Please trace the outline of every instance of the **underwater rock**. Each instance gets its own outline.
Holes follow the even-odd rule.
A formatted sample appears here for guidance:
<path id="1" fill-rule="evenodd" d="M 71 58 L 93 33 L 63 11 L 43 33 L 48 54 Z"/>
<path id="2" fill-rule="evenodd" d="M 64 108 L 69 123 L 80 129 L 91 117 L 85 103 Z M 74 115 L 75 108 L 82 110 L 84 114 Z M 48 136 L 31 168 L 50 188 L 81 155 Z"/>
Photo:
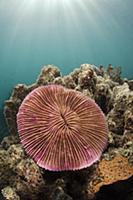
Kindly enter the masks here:
<path id="1" fill-rule="evenodd" d="M 22 84 L 18 84 L 13 90 L 12 94 L 9 100 L 5 101 L 4 114 L 8 128 L 10 133 L 12 134 L 16 134 L 17 132 L 16 116 L 18 111 L 18 109 L 21 104 L 23 100 L 26 96 L 28 93 L 28 89 L 26 85 Z"/>
<path id="2" fill-rule="evenodd" d="M 27 157 L 21 145 L 17 144 L 18 145 L 12 144 L 7 150 L 1 149 L 0 152 L 0 189 L 5 188 L 8 186 L 10 186 L 14 188 L 16 193 L 23 199 L 35 199 L 39 198 L 37 196 L 40 191 L 45 184 L 44 180 L 43 180 L 41 171 L 37 165 L 36 165 L 32 159 L 27 158 Z M 4 196 L 8 196 L 8 192 L 10 192 L 10 190 L 5 189 L 4 195 Z M 12 197 L 11 197 L 6 199 L 10 199 L 12 200 Z"/>
<path id="3" fill-rule="evenodd" d="M 27 94 L 31 93 L 30 92 L 38 87 L 38 85 L 39 84 L 35 83 L 31 85 L 28 85 L 27 88 L 27 92 L 28 90 Z"/>
<path id="4" fill-rule="evenodd" d="M 4 113 L 4 114 L 8 128 L 10 133 L 12 134 L 16 134 L 17 132 L 17 128 L 16 117 L 18 110 L 20 103 L 21 105 L 21 100 L 18 106 L 18 103 L 16 106 L 16 104 L 13 100 L 9 100 L 5 102 Z"/>
<path id="5" fill-rule="evenodd" d="M 0 149 L 0 188 L 1 190 L 4 186 L 8 185 L 9 179 L 10 175 L 11 177 L 12 171 L 10 169 L 10 163 L 9 165 L 10 159 L 7 151 L 3 149 Z"/>
<path id="6" fill-rule="evenodd" d="M 11 158 L 9 163 L 10 167 L 11 168 L 15 168 L 13 167 L 17 165 L 17 163 L 18 163 L 22 160 L 20 159 L 24 159 L 25 155 L 24 149 L 23 149 L 21 144 L 14 144 L 10 146 L 7 151 L 10 158 Z"/>
<path id="7" fill-rule="evenodd" d="M 75 89 L 76 85 L 72 77 L 70 76 L 65 76 L 64 75 L 63 80 L 65 84 L 65 87 L 71 89 Z"/>
<path id="8" fill-rule="evenodd" d="M 129 89 L 133 91 L 133 80 L 130 80 L 127 82 L 129 86 Z"/>
<path id="9" fill-rule="evenodd" d="M 125 128 L 124 126 L 125 130 L 130 130 L 133 134 L 133 108 L 132 106 L 131 110 L 126 110 L 124 114 L 125 118 L 124 123 L 125 121 Z"/>
<path id="10" fill-rule="evenodd" d="M 48 65 L 43 67 L 39 76 L 37 80 L 37 84 L 40 85 L 45 85 L 49 83 L 52 83 L 56 77 L 57 77 L 61 76 L 59 68 L 53 65 Z"/>
<path id="11" fill-rule="evenodd" d="M 15 168 L 17 164 L 23 159 L 24 159 L 25 156 L 24 151 L 20 144 L 15 145 L 14 143 L 13 145 L 12 145 L 6 150 L 1 148 L 0 151 L 0 187 L 1 189 L 4 185 L 8 185 L 12 179 L 13 178 L 14 180 L 14 174 L 15 176 L 14 172 L 17 173 L 14 170 L 14 166 Z M 8 178 L 10 175 L 10 179 Z"/>
<path id="12" fill-rule="evenodd" d="M 121 72 L 120 70 L 114 68 L 110 72 L 102 68 L 103 72 L 96 66 L 88 64 L 83 64 L 68 75 L 62 77 L 59 68 L 53 65 L 49 65 L 43 68 L 36 82 L 31 85 L 27 86 L 24 84 L 19 84 L 15 87 L 9 100 L 5 101 L 5 107 L 4 112 L 6 120 L 10 133 L 8 137 L 3 138 L 0 147 L 0 188 L 4 199 L 11 200 L 64 200 L 97 200 L 97 194 L 99 194 L 101 188 L 115 184 L 121 180 L 128 181 L 129 177 L 133 176 L 133 93 L 132 80 L 123 81 L 120 76 Z M 25 152 L 20 142 L 17 130 L 16 117 L 20 105 L 29 92 L 30 92 L 41 85 L 53 84 L 51 83 L 57 84 L 79 91 L 95 100 L 99 105 L 106 115 L 109 128 L 109 132 L 108 145 L 99 161 L 88 168 L 81 170 L 70 172 L 50 172 L 40 168 L 38 166 Z"/>
<path id="13" fill-rule="evenodd" d="M 41 191 L 43 190 L 45 184 L 44 180 L 42 176 L 41 170 L 39 168 L 34 162 L 32 159 L 26 158 L 25 160 L 21 160 L 14 168 L 14 173 L 15 171 L 20 178 L 22 180 L 15 183 L 17 184 L 14 184 L 15 187 L 18 194 L 19 193 L 21 197 L 21 198 L 25 198 L 25 196 L 29 196 L 30 199 L 37 199 L 40 192 Z M 26 195 L 25 189 L 26 188 L 27 193 Z"/>
<path id="14" fill-rule="evenodd" d="M 120 84 L 124 83 L 123 82 L 122 77 L 121 79 L 121 74 L 122 70 L 121 67 L 113 67 L 112 64 L 109 64 L 108 69 L 107 67 L 107 72 L 106 72 L 110 79 L 114 81 L 114 82 L 118 82 Z"/>
<path id="15" fill-rule="evenodd" d="M 82 92 L 83 94 L 93 99 L 94 99 L 93 94 L 87 89 L 83 89 Z M 78 88 L 75 89 L 78 90 Z M 79 91 L 80 91 L 80 90 L 79 89 Z"/>
<path id="16" fill-rule="evenodd" d="M 50 199 L 53 200 L 72 200 L 72 199 L 69 195 L 65 194 L 64 190 L 60 187 L 57 187 L 54 191 L 53 189 L 51 196 L 50 194 Z"/>
<path id="17" fill-rule="evenodd" d="M 133 188 L 132 190 L 133 182 L 133 176 L 125 180 L 121 180 L 109 185 L 105 185 L 101 187 L 99 192 L 96 195 L 96 196 L 95 200 L 117 200 L 115 199 L 124 200 L 132 200 L 133 198 Z"/>
<path id="18" fill-rule="evenodd" d="M 17 194 L 14 188 L 13 188 L 9 186 L 8 186 L 6 187 L 3 189 L 2 188 L 2 193 L 4 197 L 8 200 L 20 200 L 19 194 L 18 196 Z"/>
<path id="19" fill-rule="evenodd" d="M 94 65 L 92 65 L 92 66 L 94 70 L 97 75 L 97 76 L 104 77 L 105 74 L 105 70 L 103 65 L 101 65 L 98 67 Z"/>
<path id="20" fill-rule="evenodd" d="M 111 184 L 120 180 L 125 180 L 133 175 L 133 166 L 130 165 L 127 158 L 124 157 L 118 154 L 112 159 L 111 160 L 107 160 L 104 158 L 101 160 L 98 166 L 98 179 L 97 177 L 95 181 L 94 179 L 92 185 L 92 189 L 94 192 L 98 192 L 101 186 L 106 185 L 107 185 Z"/>
<path id="21" fill-rule="evenodd" d="M 115 82 L 114 82 L 110 79 L 109 79 L 105 76 L 103 80 L 103 83 L 108 84 L 108 85 L 113 92 L 113 88 L 116 86 L 119 86 L 119 83 Z"/>
<path id="22" fill-rule="evenodd" d="M 94 94 L 94 93 L 96 89 L 97 76 L 92 66 L 88 64 L 84 64 L 80 66 L 81 72 L 80 70 L 78 81 L 78 83 L 82 89 L 87 89 L 91 92 L 90 93 Z"/>
<path id="23" fill-rule="evenodd" d="M 94 97 L 97 104 L 101 107 L 102 111 L 106 114 L 113 108 L 113 94 L 108 84 L 102 83 L 98 84 L 96 86 L 95 96 Z"/>
<path id="24" fill-rule="evenodd" d="M 8 136 L 3 138 L 3 139 L 0 145 L 0 148 L 2 148 L 6 150 L 13 144 L 17 144 L 20 143 L 19 136 L 17 135 L 10 135 Z"/>
<path id="25" fill-rule="evenodd" d="M 61 77 L 56 77 L 53 82 L 55 84 L 65 86 L 65 83 L 63 78 Z"/>
<path id="26" fill-rule="evenodd" d="M 70 73 L 70 75 L 75 83 L 77 85 L 78 85 L 78 81 L 79 75 L 81 71 L 81 69 L 80 68 L 76 68 L 75 70 L 74 68 L 74 71 Z"/>
<path id="27" fill-rule="evenodd" d="M 133 98 L 133 94 L 132 90 L 131 92 L 127 83 L 122 84 L 124 85 L 114 87 L 113 91 L 114 97 L 114 102 L 113 109 L 108 113 L 107 117 L 109 128 L 109 130 L 117 134 L 123 135 L 124 133 L 124 129 L 127 123 L 129 123 L 131 127 L 132 121 L 132 114 Z M 130 115 L 129 122 L 127 119 L 127 112 L 128 112 L 132 113 Z"/>

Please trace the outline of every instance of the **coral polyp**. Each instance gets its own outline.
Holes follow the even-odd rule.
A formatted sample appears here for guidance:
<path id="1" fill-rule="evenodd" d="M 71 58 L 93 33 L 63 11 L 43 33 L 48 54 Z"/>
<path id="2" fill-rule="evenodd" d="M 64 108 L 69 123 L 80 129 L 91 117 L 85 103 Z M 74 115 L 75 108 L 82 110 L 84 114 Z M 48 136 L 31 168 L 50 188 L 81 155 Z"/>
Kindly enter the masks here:
<path id="1" fill-rule="evenodd" d="M 54 171 L 71 170 L 76 170 L 88 167 L 99 159 L 107 143 L 108 134 L 108 130 L 104 114 L 99 107 L 94 101 L 83 94 L 77 91 L 70 89 L 64 87 L 59 85 L 49 85 L 45 86 L 41 86 L 35 89 L 30 93 L 26 97 L 22 103 L 19 109 L 17 116 L 18 131 L 22 143 L 27 153 L 36 161 L 38 165 L 46 169 Z"/>

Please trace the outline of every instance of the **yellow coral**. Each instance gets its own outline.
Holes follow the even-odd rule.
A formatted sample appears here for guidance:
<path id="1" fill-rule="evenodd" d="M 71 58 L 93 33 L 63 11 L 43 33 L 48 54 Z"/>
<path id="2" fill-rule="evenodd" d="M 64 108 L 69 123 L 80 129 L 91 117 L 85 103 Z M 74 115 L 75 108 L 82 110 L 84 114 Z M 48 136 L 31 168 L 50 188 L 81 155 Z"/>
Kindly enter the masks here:
<path id="1" fill-rule="evenodd" d="M 108 161 L 103 158 L 99 164 L 98 169 L 99 167 L 98 178 L 92 184 L 92 189 L 94 192 L 98 192 L 101 186 L 111 184 L 120 180 L 124 180 L 132 176 L 133 174 L 133 166 L 130 165 L 127 158 L 124 157 L 120 155 L 116 155 L 113 159 Z"/>

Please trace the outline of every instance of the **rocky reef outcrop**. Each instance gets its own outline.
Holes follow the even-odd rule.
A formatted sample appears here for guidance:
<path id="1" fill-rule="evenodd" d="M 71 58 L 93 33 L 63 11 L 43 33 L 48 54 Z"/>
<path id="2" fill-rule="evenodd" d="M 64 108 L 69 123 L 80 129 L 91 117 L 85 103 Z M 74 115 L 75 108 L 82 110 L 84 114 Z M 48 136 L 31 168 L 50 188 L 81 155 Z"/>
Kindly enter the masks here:
<path id="1" fill-rule="evenodd" d="M 110 66 L 106 71 L 101 65 L 99 68 L 93 65 L 87 64 L 83 64 L 68 75 L 63 77 L 58 67 L 51 65 L 43 67 L 42 70 L 35 83 L 31 85 L 19 84 L 14 88 L 10 99 L 5 102 L 4 114 L 10 134 L 10 135 L 4 138 L 3 139 L 0 145 L 0 187 L 3 198 L 9 200 L 79 200 L 94 200 L 105 199 L 99 195 L 104 187 L 104 196 L 106 192 L 106 187 L 113 185 L 120 181 L 125 181 L 125 184 L 130 179 L 127 189 L 131 194 L 125 197 L 122 189 L 118 199 L 123 200 L 127 200 L 133 198 L 133 192 L 130 187 L 133 183 L 133 106 L 133 101 L 132 80 L 123 80 L 120 75 L 122 70 L 113 68 Z M 109 134 L 108 145 L 99 161 L 88 168 L 76 171 L 56 172 L 50 172 L 39 167 L 25 152 L 20 142 L 17 130 L 16 117 L 19 107 L 26 96 L 29 93 L 34 89 L 42 85 L 46 85 L 48 84 L 59 84 L 72 89 L 80 91 L 90 97 L 94 99 L 101 108 L 105 114 L 107 119 L 109 130 Z"/>

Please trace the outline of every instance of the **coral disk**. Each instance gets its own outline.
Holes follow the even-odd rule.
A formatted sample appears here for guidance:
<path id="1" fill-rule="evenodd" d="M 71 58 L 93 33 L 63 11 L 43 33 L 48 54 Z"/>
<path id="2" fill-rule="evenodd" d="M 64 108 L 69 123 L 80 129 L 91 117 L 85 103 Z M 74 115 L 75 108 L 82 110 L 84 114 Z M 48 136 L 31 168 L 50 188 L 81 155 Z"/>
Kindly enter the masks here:
<path id="1" fill-rule="evenodd" d="M 40 166 L 46 169 L 54 171 L 71 170 L 76 170 L 87 167 L 91 165 L 100 158 L 101 154 L 107 143 L 108 134 L 108 130 L 104 114 L 95 102 L 91 99 L 79 92 L 71 89 L 68 89 L 62 86 L 56 85 L 48 85 L 46 86 L 41 86 L 34 90 L 26 96 L 20 107 L 17 115 L 17 119 L 18 129 L 21 141 L 27 152 L 37 163 Z"/>

